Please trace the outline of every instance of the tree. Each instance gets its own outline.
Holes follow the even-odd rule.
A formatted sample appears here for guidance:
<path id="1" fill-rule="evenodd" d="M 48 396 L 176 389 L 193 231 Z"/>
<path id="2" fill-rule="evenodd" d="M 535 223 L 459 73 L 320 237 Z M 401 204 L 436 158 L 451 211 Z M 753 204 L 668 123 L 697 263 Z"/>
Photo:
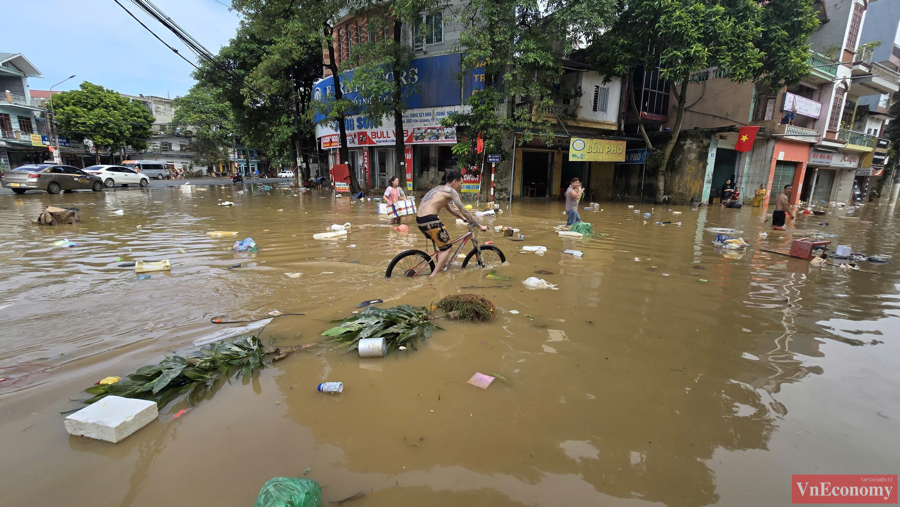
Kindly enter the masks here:
<path id="1" fill-rule="evenodd" d="M 676 116 L 670 137 L 661 151 L 653 146 L 639 117 L 639 129 L 654 158 L 659 161 L 656 201 L 664 200 L 667 166 L 681 130 L 688 84 L 693 73 L 715 66 L 727 69 L 731 80 L 736 82 L 757 81 L 778 87 L 797 83 L 808 74 L 809 36 L 818 27 L 818 20 L 808 0 L 781 0 L 773 1 L 751 0 L 618 0 L 608 30 L 583 34 L 588 43 L 588 60 L 602 76 L 632 76 L 634 71 L 659 69 L 663 77 L 675 85 Z M 606 10 L 607 2 L 600 0 L 572 0 L 571 4 L 583 14 L 592 12 L 599 3 Z M 632 83 L 626 89 L 633 110 L 637 111 Z"/>
<path id="2" fill-rule="evenodd" d="M 551 110 L 562 70 L 561 59 L 571 45 L 569 23 L 554 21 L 545 9 L 546 2 L 539 0 L 471 0 L 458 15 L 463 27 L 458 46 L 463 50 L 460 79 L 469 73 L 483 77 L 465 102 L 469 110 L 450 115 L 442 122 L 445 127 L 459 127 L 462 135 L 453 149 L 463 167 L 469 168 L 482 164 L 484 153 L 499 153 L 507 158 L 502 143 L 506 132 L 523 131 L 522 142 L 531 141 L 536 135 L 548 142 L 552 141 L 554 119 Z M 479 140 L 484 144 L 480 154 L 477 148 Z"/>
<path id="3" fill-rule="evenodd" d="M 352 48 L 350 60 L 343 66 L 343 70 L 353 69 L 352 77 L 348 81 L 348 86 L 358 92 L 362 105 L 359 112 L 377 126 L 381 126 L 383 117 L 394 116 L 395 168 L 402 188 L 406 186 L 406 171 L 399 170 L 405 158 L 405 142 L 403 116 L 408 107 L 407 99 L 404 95 L 403 75 L 409 75 L 415 55 L 413 48 L 402 42 L 402 27 L 406 23 L 417 38 L 423 15 L 442 11 L 446 0 L 349 0 L 359 21 L 366 16 L 366 30 L 370 40 L 360 43 Z"/>
<path id="4" fill-rule="evenodd" d="M 151 127 L 155 119 L 147 108 L 140 103 L 124 97 L 116 92 L 88 82 L 82 82 L 80 89 L 59 93 L 52 97 L 53 106 L 60 133 L 77 142 L 82 142 L 86 139 L 92 142 L 97 151 L 97 163 L 99 163 L 99 152 L 101 148 L 109 149 L 111 153 L 129 146 L 136 150 L 141 150 L 147 147 L 146 140 L 152 136 Z"/>
<path id="5" fill-rule="evenodd" d="M 246 18 L 245 24 L 256 37 L 271 41 L 294 34 L 311 38 L 317 48 L 324 48 L 328 54 L 326 65 L 332 73 L 334 80 L 334 89 L 331 97 L 323 97 L 321 101 L 313 101 L 312 106 L 326 117 L 324 121 L 337 123 L 340 139 L 339 153 L 342 163 L 349 163 L 349 156 L 345 120 L 357 108 L 353 102 L 343 97 L 342 78 L 335 57 L 333 34 L 334 25 L 349 8 L 348 0 L 232 0 L 232 6 Z M 362 191 L 354 171 L 350 171 L 350 186 L 353 193 Z"/>
<path id="6" fill-rule="evenodd" d="M 198 84 L 191 88 L 187 95 L 175 99 L 175 112 L 172 124 L 190 130 L 194 137 L 193 146 L 195 162 L 200 165 L 210 166 L 229 162 L 228 149 L 231 142 L 231 134 L 236 130 L 231 106 L 221 96 L 218 90 Z"/>

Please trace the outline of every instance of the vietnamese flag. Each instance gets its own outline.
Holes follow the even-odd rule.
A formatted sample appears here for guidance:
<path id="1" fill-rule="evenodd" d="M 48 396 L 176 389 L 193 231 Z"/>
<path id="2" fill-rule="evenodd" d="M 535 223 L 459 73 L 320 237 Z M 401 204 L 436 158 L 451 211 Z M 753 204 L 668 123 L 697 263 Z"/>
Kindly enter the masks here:
<path id="1" fill-rule="evenodd" d="M 734 149 L 739 152 L 747 152 L 751 151 L 756 136 L 759 130 L 760 126 L 745 126 L 740 128 L 738 138 Z"/>
<path id="2" fill-rule="evenodd" d="M 483 136 L 481 132 L 480 131 L 477 138 L 476 149 L 476 153 L 481 153 L 484 149 L 484 145 Z"/>

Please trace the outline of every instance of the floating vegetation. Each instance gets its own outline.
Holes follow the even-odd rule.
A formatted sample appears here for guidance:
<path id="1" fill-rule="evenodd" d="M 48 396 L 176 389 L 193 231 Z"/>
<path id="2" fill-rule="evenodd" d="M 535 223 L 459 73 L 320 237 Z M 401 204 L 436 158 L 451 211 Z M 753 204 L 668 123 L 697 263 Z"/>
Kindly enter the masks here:
<path id="1" fill-rule="evenodd" d="M 437 307 L 451 314 L 455 314 L 451 318 L 476 322 L 493 322 L 495 315 L 495 308 L 493 303 L 489 300 L 481 296 L 472 294 L 459 294 L 445 297 L 439 303 Z"/>
<path id="2" fill-rule="evenodd" d="M 401 305 L 385 309 L 372 306 L 368 307 L 359 314 L 345 319 L 332 321 L 341 324 L 322 333 L 321 335 L 332 338 L 327 342 L 340 344 L 335 348 L 346 352 L 350 352 L 358 349 L 359 340 L 369 338 L 384 338 L 388 353 L 401 346 L 410 346 L 415 349 L 416 340 L 430 338 L 432 328 L 440 329 L 431 320 L 431 316 L 427 313 L 425 308 L 415 307 L 407 305 Z"/>

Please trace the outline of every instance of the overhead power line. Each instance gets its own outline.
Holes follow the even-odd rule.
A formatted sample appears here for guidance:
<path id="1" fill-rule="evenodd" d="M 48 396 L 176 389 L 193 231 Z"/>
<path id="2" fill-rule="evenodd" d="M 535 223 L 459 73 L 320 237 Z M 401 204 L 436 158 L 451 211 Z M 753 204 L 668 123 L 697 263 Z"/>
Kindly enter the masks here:
<path id="1" fill-rule="evenodd" d="M 119 6 L 157 39 L 161 42 L 168 48 L 196 69 L 199 70 L 199 67 L 183 55 L 176 49 L 170 45 L 161 38 L 132 13 L 123 5 L 118 0 L 114 0 Z"/>

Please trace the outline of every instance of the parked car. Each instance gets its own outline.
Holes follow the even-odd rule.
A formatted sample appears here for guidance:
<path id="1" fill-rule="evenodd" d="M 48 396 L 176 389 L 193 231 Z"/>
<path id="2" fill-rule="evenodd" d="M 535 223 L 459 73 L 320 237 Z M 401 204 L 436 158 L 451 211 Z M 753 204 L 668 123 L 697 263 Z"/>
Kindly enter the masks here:
<path id="1" fill-rule="evenodd" d="M 131 160 L 129 161 L 124 161 L 122 165 L 137 172 L 147 176 L 149 178 L 164 179 L 169 177 L 169 170 L 165 162 L 145 160 Z"/>
<path id="2" fill-rule="evenodd" d="M 88 189 L 98 192 L 103 190 L 103 184 L 100 177 L 88 174 L 80 169 L 70 166 L 50 164 L 33 164 L 21 166 L 11 171 L 6 171 L 2 186 L 10 189 L 17 194 L 23 194 L 29 190 L 45 190 L 51 194 L 57 194 L 63 190 L 69 191 L 79 189 Z"/>
<path id="3" fill-rule="evenodd" d="M 295 176 L 294 175 L 293 171 L 287 170 L 283 170 L 278 173 L 278 178 L 292 178 Z"/>
<path id="4" fill-rule="evenodd" d="M 149 180 L 148 176 L 138 173 L 131 169 L 122 166 L 96 165 L 85 168 L 84 171 L 92 175 L 99 176 L 107 188 L 117 185 L 121 185 L 126 187 L 130 184 L 135 184 L 144 187 L 149 184 Z"/>

